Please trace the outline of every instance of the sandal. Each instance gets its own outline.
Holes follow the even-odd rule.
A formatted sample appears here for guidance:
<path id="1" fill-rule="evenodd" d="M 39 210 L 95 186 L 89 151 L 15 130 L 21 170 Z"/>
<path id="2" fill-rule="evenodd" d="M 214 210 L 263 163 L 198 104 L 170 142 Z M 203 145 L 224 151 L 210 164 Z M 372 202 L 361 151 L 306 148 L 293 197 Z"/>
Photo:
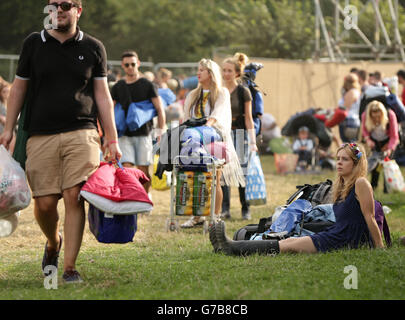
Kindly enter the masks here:
<path id="1" fill-rule="evenodd" d="M 202 217 L 193 216 L 187 221 L 181 225 L 181 228 L 192 228 L 198 226 L 203 225 L 205 221 L 205 219 L 206 218 Z"/>

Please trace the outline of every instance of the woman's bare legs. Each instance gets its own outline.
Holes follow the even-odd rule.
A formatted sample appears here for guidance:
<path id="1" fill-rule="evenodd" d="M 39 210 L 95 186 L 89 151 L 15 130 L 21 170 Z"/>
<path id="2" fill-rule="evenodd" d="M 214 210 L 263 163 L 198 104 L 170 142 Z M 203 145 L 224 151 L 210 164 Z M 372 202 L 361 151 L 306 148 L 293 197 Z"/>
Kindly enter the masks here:
<path id="1" fill-rule="evenodd" d="M 298 253 L 316 253 L 318 252 L 312 240 L 309 236 L 304 236 L 306 237 L 294 238 L 287 238 L 289 239 L 279 241 L 280 253 L 285 253 L 289 252 Z"/>
<path id="2" fill-rule="evenodd" d="M 215 208 L 215 215 L 219 215 L 222 209 L 223 194 L 222 189 L 220 183 L 222 172 L 221 170 L 217 170 L 216 189 Z"/>

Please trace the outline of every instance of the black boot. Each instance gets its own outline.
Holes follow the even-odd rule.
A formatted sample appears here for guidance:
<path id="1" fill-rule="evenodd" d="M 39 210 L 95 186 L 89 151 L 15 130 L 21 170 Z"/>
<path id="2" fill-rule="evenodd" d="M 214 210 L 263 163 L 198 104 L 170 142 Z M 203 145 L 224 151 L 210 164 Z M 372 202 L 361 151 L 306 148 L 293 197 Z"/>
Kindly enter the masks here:
<path id="1" fill-rule="evenodd" d="M 220 250 L 228 255 L 240 255 L 245 256 L 257 253 L 260 254 L 277 254 L 280 252 L 279 245 L 277 240 L 248 240 L 234 241 L 230 239 L 226 236 L 225 227 L 225 223 L 222 221 L 218 221 L 220 222 L 215 223 L 215 241 L 220 244 L 217 246 Z"/>
<path id="2" fill-rule="evenodd" d="M 209 238 L 212 245 L 214 249 L 214 253 L 218 253 L 222 251 L 222 248 L 220 242 L 217 240 L 216 235 L 216 227 L 215 229 L 216 223 L 214 222 L 209 228 Z"/>

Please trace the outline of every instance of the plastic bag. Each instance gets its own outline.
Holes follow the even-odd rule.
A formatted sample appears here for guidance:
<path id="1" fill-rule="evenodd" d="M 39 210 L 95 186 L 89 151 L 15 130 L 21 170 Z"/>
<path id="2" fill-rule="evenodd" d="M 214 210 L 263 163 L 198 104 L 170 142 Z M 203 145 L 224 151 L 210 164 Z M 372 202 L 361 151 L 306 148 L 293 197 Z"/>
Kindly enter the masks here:
<path id="1" fill-rule="evenodd" d="M 296 168 L 298 160 L 298 155 L 296 154 L 287 154 L 289 153 L 283 154 L 279 154 L 275 153 L 274 156 L 275 164 L 277 173 L 282 174 L 291 173 L 289 172 L 294 172 Z"/>
<path id="2" fill-rule="evenodd" d="M 31 199 L 31 192 L 26 179 L 25 173 L 17 161 L 14 160 L 4 146 L 0 144 L 0 218 L 5 217 L 20 210 L 22 210 L 29 206 Z"/>
<path id="3" fill-rule="evenodd" d="M 386 183 L 388 192 L 399 191 L 405 192 L 405 183 L 399 167 L 395 160 L 391 160 L 385 159 L 383 163 L 383 170 Z"/>
<path id="4" fill-rule="evenodd" d="M 259 205 L 266 204 L 267 196 L 265 180 L 261 164 L 260 159 L 256 152 L 252 152 L 249 161 L 248 169 L 248 173 L 246 179 L 246 186 L 245 193 L 246 201 L 251 205 Z"/>
<path id="5" fill-rule="evenodd" d="M 0 218 L 0 238 L 7 237 L 11 235 L 16 229 L 18 225 L 18 218 L 20 214 L 20 212 L 15 212 L 17 213 L 12 213 L 8 215 L 5 218 L 4 216 Z"/>

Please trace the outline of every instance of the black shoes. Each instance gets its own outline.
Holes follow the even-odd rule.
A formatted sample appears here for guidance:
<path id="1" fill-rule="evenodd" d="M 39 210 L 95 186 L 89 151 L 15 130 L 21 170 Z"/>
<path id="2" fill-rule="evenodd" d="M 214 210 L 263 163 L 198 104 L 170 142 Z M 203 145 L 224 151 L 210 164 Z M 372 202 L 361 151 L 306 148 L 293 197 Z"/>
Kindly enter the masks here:
<path id="1" fill-rule="evenodd" d="M 242 220 L 251 220 L 251 216 L 250 211 L 249 209 L 242 209 Z"/>
<path id="2" fill-rule="evenodd" d="M 224 221 L 220 221 L 215 223 L 210 227 L 209 231 L 211 244 L 213 245 L 215 253 L 222 252 L 228 255 L 246 256 L 257 253 L 260 254 L 277 254 L 280 252 L 279 245 L 277 240 L 248 240 L 234 241 L 230 239 L 226 236 L 225 225 Z"/>
<path id="3" fill-rule="evenodd" d="M 224 219 L 230 219 L 231 217 L 230 211 L 228 209 L 227 211 L 223 211 L 221 214 L 221 218 Z"/>
<path id="4" fill-rule="evenodd" d="M 62 277 L 66 284 L 67 283 L 73 284 L 76 283 L 82 283 L 83 281 L 78 271 L 74 270 L 68 270 L 66 271 L 65 271 Z"/>
<path id="5" fill-rule="evenodd" d="M 44 276 L 48 276 L 51 272 L 50 271 L 46 272 L 45 270 L 46 266 L 54 266 L 57 270 L 58 266 L 58 261 L 59 255 L 62 245 L 63 239 L 61 234 L 59 234 L 60 240 L 59 247 L 58 251 L 50 252 L 48 252 L 48 247 L 47 249 L 48 241 L 46 242 L 44 252 L 42 263 L 42 269 Z"/>

